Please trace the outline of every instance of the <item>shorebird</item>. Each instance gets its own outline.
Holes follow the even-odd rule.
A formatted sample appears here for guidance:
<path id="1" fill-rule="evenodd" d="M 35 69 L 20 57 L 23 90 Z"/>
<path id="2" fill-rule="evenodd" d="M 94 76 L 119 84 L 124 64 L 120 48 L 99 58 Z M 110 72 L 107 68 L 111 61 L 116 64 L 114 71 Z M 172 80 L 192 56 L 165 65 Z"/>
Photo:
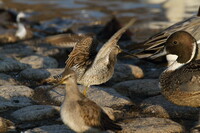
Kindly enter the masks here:
<path id="1" fill-rule="evenodd" d="M 65 74 L 61 81 L 59 81 L 63 83 L 66 85 L 65 90 L 66 91 L 64 100 L 61 106 L 60 114 L 62 119 L 63 123 L 70 127 L 70 128 L 76 132 L 86 132 L 95 133 L 110 130 L 116 131 L 117 130 L 122 130 L 120 126 L 114 123 L 102 109 L 94 102 L 87 98 L 81 93 L 79 92 L 77 84 L 77 80 L 76 73 L 72 70 L 68 68 L 65 69 Z"/>
<path id="2" fill-rule="evenodd" d="M 130 22 L 123 27 L 110 38 L 101 48 L 96 55 L 95 57 L 94 52 L 94 47 L 95 47 L 92 42 L 93 39 L 91 37 L 87 37 L 83 39 L 78 43 L 75 46 L 69 56 L 66 62 L 66 66 L 64 71 L 62 74 L 52 77 L 51 77 L 44 81 L 51 82 L 57 82 L 63 78 L 66 74 L 66 68 L 70 68 L 75 71 L 77 75 L 77 79 L 78 83 L 83 85 L 86 86 L 86 87 L 83 92 L 85 96 L 87 92 L 87 89 L 92 85 L 98 85 L 107 82 L 112 76 L 114 72 L 114 66 L 117 60 L 117 55 L 122 51 L 118 45 L 117 44 L 118 41 L 122 35 L 135 21 L 135 19 L 131 19 Z"/>
<path id="3" fill-rule="evenodd" d="M 197 41 L 198 45 L 200 45 L 200 10 L 200 6 L 197 15 L 191 17 L 187 19 L 177 23 L 171 26 L 155 35 L 151 37 L 147 40 L 144 42 L 134 45 L 130 46 L 130 48 L 129 52 L 135 50 L 141 50 L 136 54 L 137 53 L 133 53 L 139 57 L 147 57 L 142 53 L 146 52 L 153 51 L 157 52 L 161 50 L 163 48 L 166 41 L 169 36 L 175 32 L 181 30 L 186 31 L 192 35 Z M 176 60 L 176 57 L 172 56 L 167 56 L 167 61 L 168 59 L 169 64 L 172 64 L 169 62 L 172 62 Z M 148 57 L 149 53 L 147 56 Z M 200 57 L 199 58 L 200 60 Z"/>
<path id="4" fill-rule="evenodd" d="M 167 40 L 162 51 L 150 57 L 151 58 L 153 59 L 164 55 L 173 55 L 177 57 L 177 58 L 160 76 L 159 80 L 160 86 L 162 91 L 161 92 L 165 97 L 167 99 L 173 103 L 178 105 L 185 106 L 196 107 L 200 107 L 200 60 L 195 60 L 198 53 L 198 47 L 197 43 L 195 39 L 192 35 L 187 32 L 183 31 L 180 31 L 173 33 Z"/>

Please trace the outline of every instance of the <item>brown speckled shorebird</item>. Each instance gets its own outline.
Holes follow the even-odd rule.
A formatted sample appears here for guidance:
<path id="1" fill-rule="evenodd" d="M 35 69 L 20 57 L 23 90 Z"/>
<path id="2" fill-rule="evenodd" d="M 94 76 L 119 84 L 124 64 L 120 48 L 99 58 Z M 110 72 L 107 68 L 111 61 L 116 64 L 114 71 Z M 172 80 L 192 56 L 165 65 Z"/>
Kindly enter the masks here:
<path id="1" fill-rule="evenodd" d="M 160 86 L 162 90 L 162 94 L 170 101 L 175 104 L 183 106 L 198 107 L 200 107 L 200 60 L 195 60 L 197 54 L 198 46 L 196 41 L 192 35 L 185 31 L 178 31 L 171 35 L 167 40 L 165 44 L 165 46 L 161 52 L 157 54 L 152 56 L 151 58 L 155 58 L 164 55 L 171 54 L 177 57 L 176 61 L 173 62 L 160 76 Z"/>
<path id="2" fill-rule="evenodd" d="M 63 122 L 73 130 L 76 132 L 89 132 L 94 133 L 101 132 L 107 130 L 121 130 L 121 127 L 113 122 L 103 110 L 94 102 L 87 98 L 81 93 L 79 92 L 77 84 L 76 74 L 73 70 L 66 68 L 65 70 L 65 74 L 61 81 L 59 81 L 65 84 L 66 84 L 65 91 L 66 89 L 65 97 L 61 107 L 61 112 L 60 110 L 61 117 Z"/>
<path id="3" fill-rule="evenodd" d="M 83 85 L 86 86 L 86 87 L 83 92 L 85 96 L 90 85 L 98 85 L 104 83 L 109 80 L 112 76 L 114 72 L 114 66 L 117 60 L 117 56 L 121 51 L 120 47 L 116 44 L 122 35 L 135 21 L 135 19 L 131 19 L 130 22 L 123 27 L 117 32 L 103 45 L 95 57 L 94 55 L 93 57 L 94 47 L 92 44 L 92 39 L 91 37 L 87 37 L 83 39 L 74 47 L 72 52 L 70 53 L 68 58 L 66 62 L 66 67 L 63 73 L 58 76 L 51 77 L 45 81 L 50 82 L 57 82 L 63 78 L 66 74 L 66 68 L 70 68 L 75 71 L 77 75 L 77 79 L 78 83 Z"/>

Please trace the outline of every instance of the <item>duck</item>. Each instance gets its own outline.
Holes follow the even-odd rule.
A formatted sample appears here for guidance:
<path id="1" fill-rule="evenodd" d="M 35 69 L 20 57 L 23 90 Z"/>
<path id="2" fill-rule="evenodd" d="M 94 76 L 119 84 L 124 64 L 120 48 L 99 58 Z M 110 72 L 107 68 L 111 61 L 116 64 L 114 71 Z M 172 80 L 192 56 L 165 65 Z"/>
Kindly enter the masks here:
<path id="1" fill-rule="evenodd" d="M 195 107 L 199 108 L 200 106 L 200 60 L 195 58 L 197 58 L 198 50 L 198 45 L 196 39 L 189 33 L 185 31 L 178 31 L 170 35 L 165 44 L 163 49 L 160 52 L 153 55 L 149 58 L 153 59 L 166 55 L 171 55 L 176 56 L 176 60 L 169 66 L 168 66 L 166 70 L 163 71 L 159 78 L 159 87 L 160 85 L 162 95 L 168 100 L 173 103 L 180 106 L 184 106 Z M 198 125 L 191 130 L 193 131 L 200 131 L 200 122 L 199 125 Z"/>
<path id="2" fill-rule="evenodd" d="M 133 54 L 139 58 L 147 58 L 152 55 L 152 51 L 154 52 L 158 52 L 163 48 L 166 41 L 169 36 L 175 32 L 181 30 L 189 32 L 197 41 L 197 44 L 200 45 L 200 7 L 199 8 L 197 15 L 195 15 L 185 20 L 179 22 L 169 27 L 154 35 L 145 41 L 134 45 L 129 46 L 129 52 L 135 51 L 136 50 L 140 50 L 136 52 Z M 168 66 L 177 59 L 176 58 L 176 57 L 171 55 L 167 55 L 166 58 L 168 62 Z M 145 53 L 151 53 L 149 54 L 143 54 Z M 198 59 L 200 59 L 200 55 L 197 56 L 199 56 Z"/>
<path id="3" fill-rule="evenodd" d="M 167 39 L 164 48 L 159 52 L 149 58 L 154 59 L 161 56 L 168 55 L 172 55 L 177 56 L 177 59 L 160 75 L 159 80 L 159 84 L 162 90 L 162 94 L 170 101 L 177 105 L 195 107 L 200 107 L 200 68 L 200 60 L 195 60 L 196 56 L 197 53 L 198 55 L 198 46 L 195 38 L 189 33 L 185 31 L 178 31 L 174 33 Z"/>
<path id="4" fill-rule="evenodd" d="M 96 44 L 93 44 L 93 38 L 91 37 L 86 37 L 84 38 L 75 45 L 72 51 L 68 56 L 68 58 L 65 63 L 66 63 L 65 70 L 59 75 L 54 76 L 49 78 L 42 82 L 54 83 L 53 82 L 55 83 L 62 79 L 66 74 L 66 68 L 70 68 L 76 72 L 77 76 L 77 82 L 82 85 L 86 87 L 83 92 L 84 95 L 88 94 L 87 93 L 88 88 L 92 85 L 98 85 L 107 82 L 112 76 L 114 72 L 114 67 L 116 63 L 117 59 L 117 55 L 122 51 L 117 43 L 120 38 L 125 31 L 135 22 L 135 19 L 133 18 L 123 27 L 114 34 L 100 49 L 96 55 L 95 56 L 95 52 Z"/>
<path id="5" fill-rule="evenodd" d="M 62 102 L 60 113 L 63 123 L 76 132 L 93 133 L 99 133 L 103 131 L 110 130 L 117 131 L 122 130 L 121 126 L 116 124 L 113 120 L 111 120 L 108 116 L 97 104 L 86 97 L 80 92 L 79 92 L 77 84 L 77 79 L 76 72 L 70 69 L 71 68 L 66 68 L 64 76 L 60 82 L 64 83 L 66 85 L 65 90 L 66 91 L 63 103 Z"/>

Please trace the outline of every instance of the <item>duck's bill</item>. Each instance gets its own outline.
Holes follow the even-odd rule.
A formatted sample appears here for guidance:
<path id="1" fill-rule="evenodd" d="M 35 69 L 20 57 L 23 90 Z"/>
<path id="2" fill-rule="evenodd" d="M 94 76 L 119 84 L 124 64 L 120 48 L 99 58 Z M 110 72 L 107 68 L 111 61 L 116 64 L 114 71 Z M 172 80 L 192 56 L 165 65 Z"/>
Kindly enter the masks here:
<path id="1" fill-rule="evenodd" d="M 164 56 L 168 54 L 165 48 L 164 48 L 158 52 L 154 54 L 149 57 L 151 59 L 155 59 L 159 57 Z"/>

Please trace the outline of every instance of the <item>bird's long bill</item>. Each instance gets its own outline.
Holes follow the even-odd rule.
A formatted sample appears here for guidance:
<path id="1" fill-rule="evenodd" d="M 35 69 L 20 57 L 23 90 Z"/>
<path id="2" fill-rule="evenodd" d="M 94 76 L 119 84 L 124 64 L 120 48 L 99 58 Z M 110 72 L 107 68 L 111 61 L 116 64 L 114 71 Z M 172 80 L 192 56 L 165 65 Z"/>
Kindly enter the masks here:
<path id="1" fill-rule="evenodd" d="M 125 51 L 121 49 L 121 53 L 123 53 L 129 56 L 136 57 L 137 59 L 137 56 L 131 53 Z"/>
<path id="2" fill-rule="evenodd" d="M 151 59 L 156 59 L 157 58 L 168 54 L 165 48 L 162 49 L 158 52 L 149 57 Z"/>

